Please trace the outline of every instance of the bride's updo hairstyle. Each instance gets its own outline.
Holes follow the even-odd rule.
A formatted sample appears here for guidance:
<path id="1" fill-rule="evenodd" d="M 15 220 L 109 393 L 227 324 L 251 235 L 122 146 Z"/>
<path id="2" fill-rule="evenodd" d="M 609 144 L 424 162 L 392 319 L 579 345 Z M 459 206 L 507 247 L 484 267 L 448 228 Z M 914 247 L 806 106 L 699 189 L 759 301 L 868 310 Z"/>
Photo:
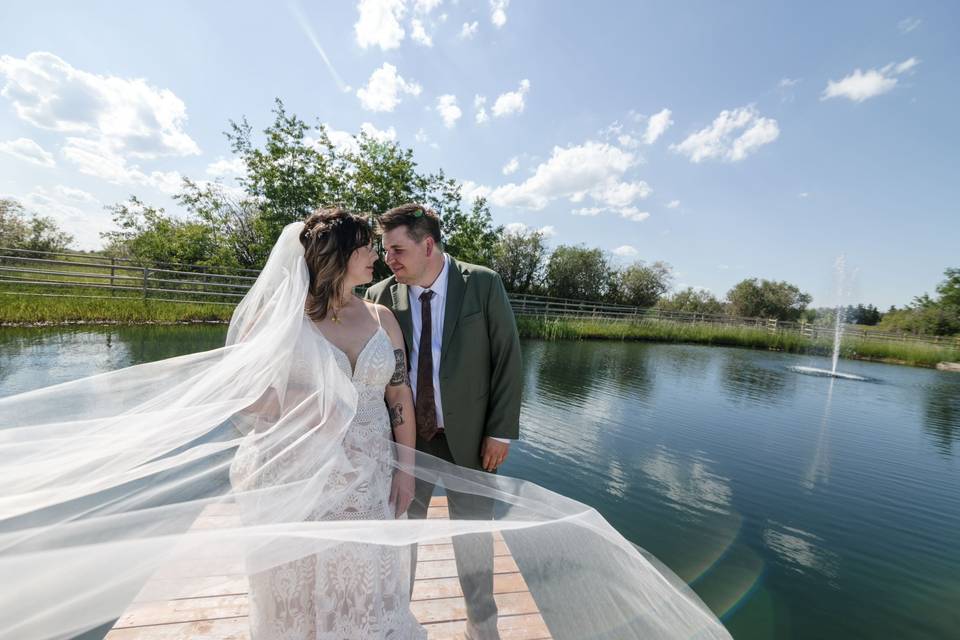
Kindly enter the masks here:
<path id="1" fill-rule="evenodd" d="M 331 310 L 332 303 L 341 298 L 349 260 L 356 249 L 371 244 L 373 233 L 367 217 L 337 207 L 317 209 L 306 218 L 299 239 L 304 248 L 311 283 L 305 311 L 315 321 L 323 320 Z"/>

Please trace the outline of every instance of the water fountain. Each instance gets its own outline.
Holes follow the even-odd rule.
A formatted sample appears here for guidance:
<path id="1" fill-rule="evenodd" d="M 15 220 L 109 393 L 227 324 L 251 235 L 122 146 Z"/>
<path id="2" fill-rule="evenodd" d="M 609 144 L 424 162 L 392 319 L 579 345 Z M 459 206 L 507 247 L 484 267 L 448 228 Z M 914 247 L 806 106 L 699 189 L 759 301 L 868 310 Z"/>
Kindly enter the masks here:
<path id="1" fill-rule="evenodd" d="M 814 367 L 800 366 L 789 367 L 794 371 L 801 374 L 863 381 L 868 379 L 854 374 L 843 373 L 837 371 L 843 332 L 845 327 L 844 318 L 845 311 L 844 302 L 848 292 L 845 255 L 841 255 L 837 259 L 835 265 L 836 293 L 836 306 L 834 322 L 834 332 L 831 370 L 823 369 Z"/>

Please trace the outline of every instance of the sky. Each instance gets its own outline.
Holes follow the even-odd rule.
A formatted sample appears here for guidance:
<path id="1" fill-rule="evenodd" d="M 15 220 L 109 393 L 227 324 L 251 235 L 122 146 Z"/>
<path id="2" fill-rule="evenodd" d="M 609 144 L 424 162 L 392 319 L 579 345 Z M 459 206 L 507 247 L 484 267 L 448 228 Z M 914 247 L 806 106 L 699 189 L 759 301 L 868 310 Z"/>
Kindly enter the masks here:
<path id="1" fill-rule="evenodd" d="M 53 217 L 77 238 L 77 248 L 96 248 L 112 225 L 107 207 L 132 195 L 174 213 L 181 176 L 235 186 L 238 167 L 223 133 L 231 121 L 246 117 L 257 132 L 270 125 L 275 97 L 309 123 L 323 122 L 341 146 L 362 130 L 413 149 L 422 171 L 443 170 L 463 183 L 465 197 L 487 196 L 495 222 L 511 229 L 542 229 L 550 246 L 580 244 L 605 250 L 616 264 L 665 260 L 675 269 L 674 288 L 702 287 L 721 297 L 738 281 L 750 277 L 790 281 L 814 296 L 814 307 L 837 304 L 835 263 L 842 254 L 847 268 L 842 301 L 902 306 L 923 292 L 933 292 L 945 268 L 960 266 L 960 119 L 956 117 L 960 87 L 960 6 L 955 3 L 849 2 L 585 2 L 542 0 L 346 0 L 339 2 L 7 2 L 0 5 L 0 196 L 17 198 L 30 210 Z"/>

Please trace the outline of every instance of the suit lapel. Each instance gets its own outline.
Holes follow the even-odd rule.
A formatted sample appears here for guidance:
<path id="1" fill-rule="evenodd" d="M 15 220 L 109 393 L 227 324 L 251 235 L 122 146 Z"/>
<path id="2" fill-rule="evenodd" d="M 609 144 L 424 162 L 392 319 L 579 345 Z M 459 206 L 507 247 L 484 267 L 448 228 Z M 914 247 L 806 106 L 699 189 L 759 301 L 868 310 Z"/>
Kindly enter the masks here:
<path id="1" fill-rule="evenodd" d="M 444 324 L 441 348 L 441 365 L 445 359 L 459 318 L 465 290 L 465 281 L 456 261 L 451 258 L 448 271 L 447 296 L 444 313 Z"/>
<path id="2" fill-rule="evenodd" d="M 412 320 L 409 302 L 408 286 L 404 284 L 393 284 L 390 288 L 392 299 L 394 315 L 397 319 L 402 331 L 408 350 L 412 347 L 413 341 Z"/>

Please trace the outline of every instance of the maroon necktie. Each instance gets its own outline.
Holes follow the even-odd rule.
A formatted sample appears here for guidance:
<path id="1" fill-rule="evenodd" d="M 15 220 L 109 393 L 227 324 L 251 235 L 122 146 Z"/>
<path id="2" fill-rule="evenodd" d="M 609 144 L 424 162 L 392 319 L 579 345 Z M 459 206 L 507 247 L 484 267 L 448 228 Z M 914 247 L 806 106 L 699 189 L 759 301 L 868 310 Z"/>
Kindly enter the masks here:
<path id="1" fill-rule="evenodd" d="M 417 391 L 415 402 L 415 415 L 418 433 L 425 441 L 430 441 L 438 432 L 435 398 L 433 383 L 432 332 L 432 318 L 430 301 L 434 297 L 435 293 L 429 289 L 420 294 L 422 320 L 418 354 Z"/>

